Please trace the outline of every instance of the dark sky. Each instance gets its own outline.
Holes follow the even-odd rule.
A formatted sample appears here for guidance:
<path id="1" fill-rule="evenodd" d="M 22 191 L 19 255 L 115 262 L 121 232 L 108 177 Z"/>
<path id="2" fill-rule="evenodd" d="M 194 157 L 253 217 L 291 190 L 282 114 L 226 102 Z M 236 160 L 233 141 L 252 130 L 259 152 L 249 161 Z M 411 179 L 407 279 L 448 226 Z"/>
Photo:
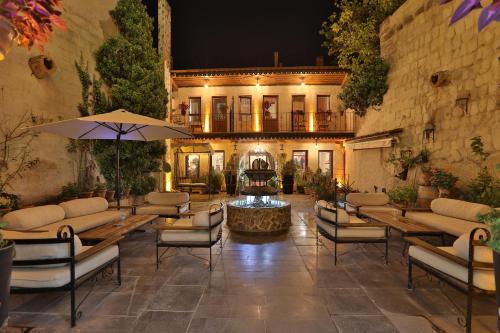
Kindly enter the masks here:
<path id="1" fill-rule="evenodd" d="M 316 55 L 324 55 L 326 65 L 331 64 L 331 59 L 328 58 L 326 49 L 321 47 L 322 39 L 318 32 L 322 24 L 334 10 L 334 0 L 250 0 L 244 1 L 230 0 L 169 0 L 172 10 L 173 20 L 172 24 L 174 69 L 267 66 L 273 66 L 273 51 L 280 51 L 280 61 L 285 66 L 314 65 Z M 150 15 L 155 15 L 156 0 L 142 0 L 148 5 Z"/>

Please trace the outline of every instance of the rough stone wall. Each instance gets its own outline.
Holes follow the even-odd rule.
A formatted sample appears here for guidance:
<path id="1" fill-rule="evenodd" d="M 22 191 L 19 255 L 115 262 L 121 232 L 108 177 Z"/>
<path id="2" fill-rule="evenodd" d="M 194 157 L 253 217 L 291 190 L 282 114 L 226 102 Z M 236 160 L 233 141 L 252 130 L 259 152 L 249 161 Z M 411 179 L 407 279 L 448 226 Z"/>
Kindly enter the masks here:
<path id="1" fill-rule="evenodd" d="M 82 57 L 89 64 L 89 68 L 95 68 L 94 58 L 93 54 L 105 39 L 117 31 L 108 12 L 116 6 L 117 0 L 102 1 L 98 0 L 64 0 L 65 10 L 62 17 L 68 27 L 68 32 L 57 31 L 45 48 L 44 53 L 52 58 L 57 66 L 57 72 L 51 77 L 39 80 L 32 75 L 28 63 L 28 58 L 41 54 L 36 48 L 29 51 L 15 47 L 0 64 L 0 117 L 3 127 L 13 123 L 28 110 L 37 116 L 54 121 L 79 117 L 77 106 L 81 99 L 81 88 L 74 63 Z M 23 202 L 39 202 L 59 193 L 61 186 L 76 180 L 76 172 L 75 157 L 67 152 L 66 147 L 68 140 L 54 135 L 42 134 L 32 142 L 33 157 L 40 159 L 39 166 L 25 173 L 22 179 L 17 179 L 9 191 L 21 195 Z"/>
<path id="2" fill-rule="evenodd" d="M 160 55 L 161 55 L 166 63 L 166 67 L 170 69 L 172 64 L 171 53 L 171 21 L 172 17 L 171 8 L 167 0 L 158 0 L 158 47 Z"/>
<path id="3" fill-rule="evenodd" d="M 477 27 L 479 11 L 475 11 L 451 27 L 447 25 L 459 1 L 454 1 L 444 6 L 439 6 L 439 0 L 412 0 L 407 2 L 381 25 L 381 43 L 382 55 L 391 65 L 388 81 L 389 89 L 385 96 L 381 111 L 370 110 L 360 124 L 357 135 L 365 135 L 396 128 L 404 128 L 397 150 L 407 146 L 416 154 L 425 146 L 432 152 L 431 164 L 440 167 L 451 166 L 451 171 L 465 181 L 475 176 L 478 170 L 472 162 L 472 156 L 469 148 L 470 138 L 481 135 L 487 151 L 493 152 L 487 163 L 493 171 L 495 164 L 500 162 L 500 68 L 498 58 L 500 54 L 500 24 L 494 23 L 478 34 Z M 383 149 L 354 151 L 347 149 L 347 173 L 360 190 L 372 190 L 374 185 L 391 188 L 399 182 L 393 175 L 393 168 L 384 163 L 392 149 Z M 448 83 L 437 88 L 430 83 L 431 75 L 440 71 L 447 71 Z M 435 142 L 423 142 L 423 128 L 428 121 L 435 125 Z M 468 114 L 460 99 L 470 95 L 467 105 Z"/>

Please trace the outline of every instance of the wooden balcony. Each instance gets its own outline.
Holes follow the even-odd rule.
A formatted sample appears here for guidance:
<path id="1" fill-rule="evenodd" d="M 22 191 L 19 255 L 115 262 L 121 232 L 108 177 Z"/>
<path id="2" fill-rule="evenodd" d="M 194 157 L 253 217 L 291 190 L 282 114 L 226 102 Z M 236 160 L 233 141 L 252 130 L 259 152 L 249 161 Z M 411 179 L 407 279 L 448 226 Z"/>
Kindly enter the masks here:
<path id="1" fill-rule="evenodd" d="M 173 115 L 171 121 L 189 128 L 196 138 L 274 138 L 284 138 L 288 137 L 295 138 L 350 138 L 354 136 L 357 124 L 357 118 L 351 110 L 343 113 L 335 112 L 298 112 L 281 112 L 276 114 L 266 113 L 257 114 L 229 112 L 215 115 L 209 114 L 199 114 Z"/>

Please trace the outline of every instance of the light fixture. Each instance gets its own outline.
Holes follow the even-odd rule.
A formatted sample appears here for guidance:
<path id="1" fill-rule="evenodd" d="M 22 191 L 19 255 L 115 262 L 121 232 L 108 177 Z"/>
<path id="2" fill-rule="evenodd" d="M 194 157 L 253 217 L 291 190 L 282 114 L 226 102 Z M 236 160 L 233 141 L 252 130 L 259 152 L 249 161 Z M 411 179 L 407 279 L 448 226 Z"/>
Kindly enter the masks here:
<path id="1" fill-rule="evenodd" d="M 315 138 L 315 146 L 317 149 L 318 145 L 318 140 L 319 139 Z"/>
<path id="2" fill-rule="evenodd" d="M 208 79 L 205 79 L 204 87 L 207 88 L 208 88 L 209 84 L 208 86 Z"/>
<path id="3" fill-rule="evenodd" d="M 257 83 L 256 81 L 256 87 L 260 87 L 259 78 L 258 76 L 256 79 Z"/>
<path id="4" fill-rule="evenodd" d="M 236 141 L 235 140 L 234 144 L 233 148 L 234 146 L 234 152 L 237 152 L 238 148 L 238 142 Z"/>
<path id="5" fill-rule="evenodd" d="M 301 81 L 301 86 L 304 87 L 306 85 L 304 81 L 304 79 L 302 76 Z"/>

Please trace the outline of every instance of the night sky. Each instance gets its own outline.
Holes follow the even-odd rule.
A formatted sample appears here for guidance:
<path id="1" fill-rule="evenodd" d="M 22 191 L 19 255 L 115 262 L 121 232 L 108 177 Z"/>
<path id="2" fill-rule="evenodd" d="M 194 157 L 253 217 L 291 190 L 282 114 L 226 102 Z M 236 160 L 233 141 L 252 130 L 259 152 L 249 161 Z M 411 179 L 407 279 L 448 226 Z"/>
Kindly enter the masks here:
<path id="1" fill-rule="evenodd" d="M 327 50 L 321 47 L 322 39 L 318 32 L 322 24 L 334 10 L 334 0 L 254 0 L 250 1 L 220 0 L 205 1 L 199 0 L 169 0 L 172 10 L 173 20 L 172 25 L 174 69 L 246 67 L 273 65 L 273 51 L 280 51 L 280 61 L 285 66 L 315 65 L 315 56 L 324 55 L 326 65 L 332 64 L 332 60 L 327 55 Z M 147 4 L 150 15 L 155 17 L 157 0 L 142 0 Z"/>

